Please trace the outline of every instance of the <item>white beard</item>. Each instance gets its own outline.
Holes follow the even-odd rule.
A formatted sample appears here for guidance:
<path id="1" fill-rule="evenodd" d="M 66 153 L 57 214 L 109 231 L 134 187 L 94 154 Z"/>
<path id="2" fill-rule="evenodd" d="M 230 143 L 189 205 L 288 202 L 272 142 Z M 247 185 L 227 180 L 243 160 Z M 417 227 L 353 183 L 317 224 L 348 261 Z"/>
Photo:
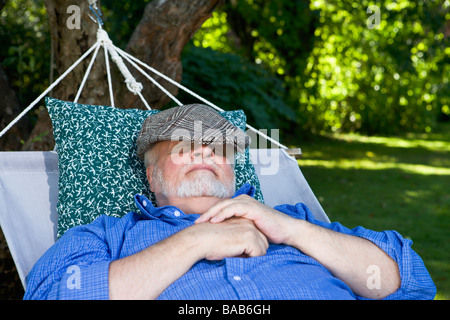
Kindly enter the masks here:
<path id="1" fill-rule="evenodd" d="M 219 181 L 209 174 L 197 174 L 193 177 L 186 180 L 182 181 L 178 187 L 168 184 L 164 179 L 161 171 L 153 172 L 154 177 L 154 181 L 160 185 L 162 194 L 167 197 L 170 196 L 176 196 L 182 198 L 208 196 L 210 197 L 227 198 L 231 197 L 235 191 L 235 177 L 226 183 Z"/>

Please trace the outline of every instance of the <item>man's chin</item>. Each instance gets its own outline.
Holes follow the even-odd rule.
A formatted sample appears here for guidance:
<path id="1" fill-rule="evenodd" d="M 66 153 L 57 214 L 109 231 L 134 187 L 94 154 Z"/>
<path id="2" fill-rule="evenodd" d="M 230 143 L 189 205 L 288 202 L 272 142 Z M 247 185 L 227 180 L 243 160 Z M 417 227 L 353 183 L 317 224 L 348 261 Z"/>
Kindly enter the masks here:
<path id="1" fill-rule="evenodd" d="M 217 180 L 209 181 L 208 183 L 204 181 L 192 180 L 188 180 L 181 183 L 177 191 L 177 195 L 181 198 L 196 197 L 215 197 L 223 199 L 224 198 L 228 198 L 232 196 L 234 192 L 234 183 L 233 188 Z"/>

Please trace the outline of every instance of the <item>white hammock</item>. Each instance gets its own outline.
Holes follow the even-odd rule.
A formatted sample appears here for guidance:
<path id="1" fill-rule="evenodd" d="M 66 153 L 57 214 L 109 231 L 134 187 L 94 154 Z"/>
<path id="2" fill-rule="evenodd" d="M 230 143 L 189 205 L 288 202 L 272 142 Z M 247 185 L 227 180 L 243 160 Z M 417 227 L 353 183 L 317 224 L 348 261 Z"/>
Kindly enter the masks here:
<path id="1" fill-rule="evenodd" d="M 23 285 L 26 287 L 26 276 L 39 257 L 56 241 L 58 182 L 59 173 L 57 153 L 53 151 L 37 152 L 0 152 L 0 224 Z M 262 192 L 267 205 L 305 203 L 318 220 L 329 222 L 328 218 L 312 191 L 300 170 L 297 161 L 288 154 L 291 150 L 265 134 L 248 125 L 247 127 L 282 149 L 250 149 L 250 155 L 260 182 Z M 57 85 L 82 61 L 94 52 L 74 101 L 78 101 L 100 47 L 104 47 L 111 105 L 114 106 L 109 65 L 109 56 L 118 67 L 125 79 L 125 84 L 129 90 L 140 97 L 146 107 L 151 109 L 141 93 L 142 84 L 135 80 L 125 65 L 123 59 L 127 61 L 179 105 L 179 101 L 142 69 L 143 68 L 157 75 L 219 111 L 223 110 L 190 90 L 115 46 L 99 23 L 96 43 L 88 50 L 20 114 L 0 132 L 0 138 Z M 277 174 L 264 174 L 268 158 L 277 160 Z M 95 5 L 95 0 L 89 0 L 91 5 Z M 299 154 L 299 149 L 294 149 L 294 154 Z"/>

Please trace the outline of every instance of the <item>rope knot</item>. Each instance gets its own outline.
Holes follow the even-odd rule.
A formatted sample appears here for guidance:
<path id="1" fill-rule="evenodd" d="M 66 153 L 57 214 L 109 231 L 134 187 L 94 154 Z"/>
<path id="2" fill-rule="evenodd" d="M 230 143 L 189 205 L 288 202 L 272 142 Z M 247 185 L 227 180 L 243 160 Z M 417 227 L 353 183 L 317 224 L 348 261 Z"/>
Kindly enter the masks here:
<path id="1" fill-rule="evenodd" d="M 139 82 L 138 82 L 134 79 L 126 79 L 125 82 L 127 87 L 129 91 L 136 95 L 142 91 L 143 87 L 143 85 Z"/>
<path id="2" fill-rule="evenodd" d="M 112 42 L 109 37 L 107 33 L 104 29 L 98 29 L 97 32 L 97 40 L 103 44 L 112 45 Z"/>

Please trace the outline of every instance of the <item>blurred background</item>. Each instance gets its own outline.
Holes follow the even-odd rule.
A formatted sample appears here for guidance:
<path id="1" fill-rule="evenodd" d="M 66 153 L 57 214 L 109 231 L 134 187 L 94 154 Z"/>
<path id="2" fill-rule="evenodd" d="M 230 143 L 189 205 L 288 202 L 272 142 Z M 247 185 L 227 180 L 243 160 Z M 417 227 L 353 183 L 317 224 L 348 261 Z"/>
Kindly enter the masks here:
<path id="1" fill-rule="evenodd" d="M 332 221 L 338 221 L 349 227 L 363 226 L 375 230 L 394 229 L 414 241 L 413 248 L 423 259 L 438 289 L 437 299 L 450 299 L 450 24 L 450 1 L 404 0 L 355 1 L 345 0 L 229 0 L 218 3 L 211 15 L 185 45 L 180 56 L 182 67 L 181 83 L 226 110 L 244 109 L 250 125 L 259 129 L 280 129 L 280 143 L 293 147 L 301 147 L 303 154 L 298 163 L 316 195 Z M 44 0 L 0 1 L 0 107 L 0 129 L 48 87 L 55 77 L 53 70 L 51 30 Z M 101 5 L 105 29 L 118 47 L 125 48 L 150 1 L 102 0 Z M 21 299 L 23 292 L 5 242 L 0 233 L 0 299 Z M 39 120 L 39 113 L 45 108 L 43 104 L 21 121 L 14 139 L 0 141 L 0 150 L 29 150 L 31 143 L 44 139 L 48 131 L 32 137 L 31 133 Z M 181 91 L 176 98 L 186 103 L 195 101 Z M 12 99 L 17 107 L 7 107 Z M 169 102 L 161 108 L 172 106 Z"/>

